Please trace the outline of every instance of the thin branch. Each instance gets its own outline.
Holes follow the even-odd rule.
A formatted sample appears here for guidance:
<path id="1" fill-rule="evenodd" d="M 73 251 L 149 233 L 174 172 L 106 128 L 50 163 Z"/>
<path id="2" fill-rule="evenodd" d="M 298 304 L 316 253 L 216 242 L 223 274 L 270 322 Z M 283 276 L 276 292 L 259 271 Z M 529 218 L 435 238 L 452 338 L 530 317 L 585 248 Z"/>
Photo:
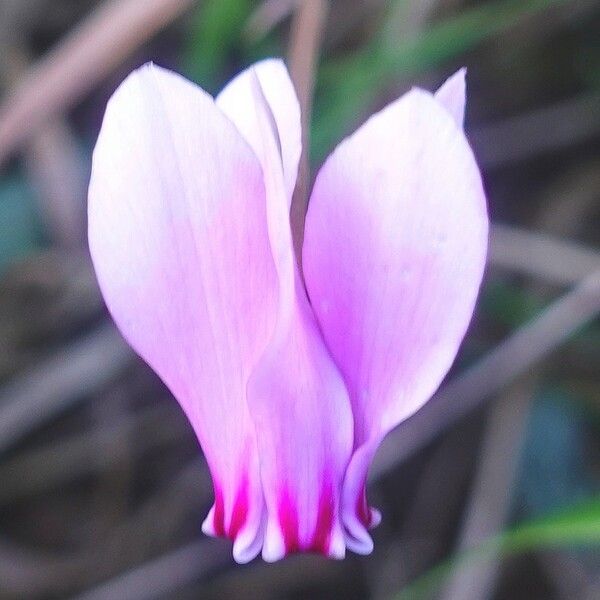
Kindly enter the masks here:
<path id="1" fill-rule="evenodd" d="M 509 511 L 513 487 L 525 434 L 526 419 L 534 394 L 537 375 L 533 374 L 513 385 L 499 401 L 495 403 L 490 414 L 474 484 L 467 506 L 457 550 L 459 552 L 473 548 L 502 529 Z M 477 600 L 490 597 L 499 564 L 497 560 L 490 559 L 483 565 L 470 563 L 458 568 L 453 574 L 441 596 L 442 600 L 452 600 L 456 598 L 463 600 Z"/>
<path id="2" fill-rule="evenodd" d="M 481 163 L 488 168 L 497 168 L 531 159 L 548 152 L 555 152 L 559 149 L 582 143 L 600 135 L 600 96 L 597 92 L 589 94 L 520 115 L 483 127 L 469 135 Z"/>
<path id="3" fill-rule="evenodd" d="M 0 390 L 0 453 L 35 428 L 62 411 L 70 407 L 77 401 L 98 390 L 118 376 L 133 359 L 133 355 L 113 325 L 105 325 L 70 346 L 55 353 L 35 367 L 24 373 Z"/>
<path id="4" fill-rule="evenodd" d="M 32 135 L 40 125 L 56 114 L 69 108 L 119 65 L 138 47 L 184 12 L 191 4 L 193 0 L 107 0 L 83 23 L 65 38 L 30 70 L 8 96 L 0 108 L 0 166 L 21 143 Z"/>
<path id="5" fill-rule="evenodd" d="M 299 6 L 294 19 L 291 34 L 289 54 L 289 63 L 291 78 L 294 83 L 300 104 L 302 125 L 302 154 L 300 160 L 298 176 L 291 207 L 290 216 L 295 251 L 299 263 L 301 264 L 301 254 L 304 232 L 304 223 L 306 214 L 310 181 L 308 155 L 310 140 L 309 134 L 310 130 L 315 73 L 318 57 L 319 47 L 329 8 L 327 0 L 304 0 Z"/>
<path id="6" fill-rule="evenodd" d="M 525 373 L 571 336 L 577 330 L 595 318 L 600 311 L 600 270 L 585 278 L 582 283 L 550 305 L 543 313 L 518 330 L 497 346 L 475 365 L 446 385 L 418 412 L 389 435 L 382 447 L 372 470 L 373 479 L 382 476 L 440 433 L 519 376 Z"/>
<path id="7" fill-rule="evenodd" d="M 381 568 L 377 569 L 373 575 L 373 600 L 388 600 L 431 565 L 442 559 L 448 538 L 455 528 L 454 519 L 464 502 L 464 491 L 468 484 L 471 475 L 474 452 L 477 442 L 476 430 L 477 424 L 464 423 L 450 431 L 434 449 L 421 469 L 418 480 L 411 491 L 409 503 L 399 531 L 390 545 L 381 555 L 386 557 Z M 379 541 L 386 537 L 379 535 Z M 444 490 L 443 494 L 438 493 L 440 489 Z M 372 501 L 377 502 L 376 496 Z"/>
<path id="8" fill-rule="evenodd" d="M 116 598 L 123 600 L 149 600 L 172 595 L 176 590 L 187 584 L 191 584 L 225 561 L 225 553 L 229 559 L 229 549 L 217 545 L 208 539 L 194 542 L 157 558 L 107 582 L 88 592 L 78 596 L 76 600 L 112 600 Z"/>
<path id="9" fill-rule="evenodd" d="M 256 41 L 263 38 L 290 15 L 292 14 L 301 0 L 265 0 L 257 6 L 248 19 L 244 29 L 244 34 L 249 40 Z"/>
<path id="10" fill-rule="evenodd" d="M 560 239 L 541 233 L 524 230 L 519 228 L 496 224 L 492 228 L 490 244 L 490 261 L 493 265 L 533 276 L 547 282 L 562 285 L 572 285 L 600 268 L 600 252 L 577 243 Z"/>
<path id="11" fill-rule="evenodd" d="M 557 176 L 548 181 L 535 204 L 540 204 L 539 228 L 551 235 L 566 237 L 575 236 L 583 224 L 594 218 L 598 209 L 598 191 L 600 187 L 600 156 L 585 162 L 578 161 L 573 167 L 567 168 Z"/>

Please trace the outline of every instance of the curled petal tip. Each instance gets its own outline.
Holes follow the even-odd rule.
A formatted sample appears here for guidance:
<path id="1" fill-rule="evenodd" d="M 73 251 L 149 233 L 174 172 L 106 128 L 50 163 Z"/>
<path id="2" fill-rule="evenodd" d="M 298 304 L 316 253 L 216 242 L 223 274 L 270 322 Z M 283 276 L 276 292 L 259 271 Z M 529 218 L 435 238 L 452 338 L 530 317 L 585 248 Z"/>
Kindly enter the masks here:
<path id="1" fill-rule="evenodd" d="M 264 524 L 261 524 L 258 531 L 252 531 L 252 529 L 248 528 L 240 533 L 235 540 L 233 546 L 233 559 L 239 564 L 245 564 L 251 561 L 260 553 L 264 540 Z"/>
<path id="2" fill-rule="evenodd" d="M 262 550 L 262 558 L 267 562 L 271 563 L 280 560 L 286 556 L 286 551 L 285 542 L 281 533 L 279 525 L 275 520 L 269 519 L 267 523 L 266 532 L 264 540 L 264 544 Z"/>
<path id="3" fill-rule="evenodd" d="M 236 563 L 241 564 L 246 564 L 253 560 L 260 552 L 260 545 L 257 547 L 254 545 L 247 546 L 241 543 L 240 544 L 237 539 L 233 547 L 233 557 Z"/>
<path id="4" fill-rule="evenodd" d="M 222 493 L 218 490 L 215 495 L 215 501 L 202 525 L 203 534 L 213 537 L 223 537 L 233 540 L 233 558 L 237 563 L 242 564 L 249 562 L 259 554 L 264 541 L 265 517 L 262 504 L 255 503 L 250 506 L 239 500 L 246 498 L 245 494 L 238 493 L 237 499 L 228 517 L 226 517 Z M 241 486 L 242 491 L 246 486 Z"/>
<path id="5" fill-rule="evenodd" d="M 327 555 L 330 558 L 340 560 L 345 558 L 346 550 L 346 544 L 345 537 L 342 531 L 341 527 L 337 526 L 332 533 L 331 539 Z"/>
<path id="6" fill-rule="evenodd" d="M 347 534 L 345 540 L 346 547 L 353 552 L 360 555 L 368 555 L 372 553 L 374 546 L 372 539 L 364 527 L 362 527 L 362 531 L 360 537 L 354 537 L 353 535 Z"/>
<path id="7" fill-rule="evenodd" d="M 352 508 L 349 508 L 343 512 L 343 520 L 345 531 L 345 544 L 348 549 L 355 553 L 363 555 L 370 554 L 373 550 L 373 542 L 367 528 L 372 528 L 378 525 L 381 521 L 381 513 L 374 509 L 369 509 L 369 519 L 367 524 L 363 522 Z"/>
<path id="8" fill-rule="evenodd" d="M 218 537 L 214 527 L 214 505 L 209 511 L 207 515 L 202 524 L 201 529 L 204 534 L 211 537 Z"/>
<path id="9" fill-rule="evenodd" d="M 265 545 L 262 550 L 262 557 L 265 562 L 269 563 L 273 563 L 278 561 L 282 559 L 286 556 L 285 550 L 280 550 L 276 548 L 272 547 L 270 548 Z"/>
<path id="10" fill-rule="evenodd" d="M 372 529 L 376 527 L 381 523 L 382 519 L 382 515 L 380 511 L 378 509 L 374 508 L 370 508 L 370 521 L 369 528 Z"/>

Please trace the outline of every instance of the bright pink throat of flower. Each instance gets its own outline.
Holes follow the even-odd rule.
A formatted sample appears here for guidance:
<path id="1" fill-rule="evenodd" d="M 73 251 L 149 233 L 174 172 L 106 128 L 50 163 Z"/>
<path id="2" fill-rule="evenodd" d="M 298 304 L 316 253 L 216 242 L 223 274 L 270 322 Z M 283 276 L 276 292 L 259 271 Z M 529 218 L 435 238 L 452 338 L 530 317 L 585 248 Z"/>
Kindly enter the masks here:
<path id="1" fill-rule="evenodd" d="M 119 87 L 109 102 L 94 154 L 89 196 L 89 243 L 99 283 L 112 316 L 130 345 L 162 378 L 184 409 L 202 446 L 214 480 L 215 501 L 202 527 L 207 534 L 232 538 L 234 559 L 244 563 L 260 553 L 270 562 L 293 552 L 310 551 L 341 559 L 347 549 L 368 554 L 374 547 L 367 529 L 380 521 L 379 513 L 368 506 L 365 490 L 368 468 L 385 433 L 419 409 L 435 391 L 453 361 L 470 320 L 484 268 L 488 223 L 480 174 L 462 128 L 465 99 L 464 69 L 449 79 L 435 95 L 415 88 L 375 115 L 335 149 L 318 174 L 310 200 L 302 254 L 306 292 L 293 255 L 289 211 L 301 151 L 300 108 L 283 62 L 268 59 L 240 74 L 215 99 L 180 76 L 149 64 L 135 71 Z"/>

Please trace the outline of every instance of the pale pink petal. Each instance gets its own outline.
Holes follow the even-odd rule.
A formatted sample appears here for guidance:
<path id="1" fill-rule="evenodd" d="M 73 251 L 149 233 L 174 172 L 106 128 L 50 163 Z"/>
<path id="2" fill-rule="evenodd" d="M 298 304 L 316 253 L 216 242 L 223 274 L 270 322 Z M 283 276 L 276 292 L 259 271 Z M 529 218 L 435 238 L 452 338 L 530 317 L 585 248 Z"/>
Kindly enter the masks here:
<path id="1" fill-rule="evenodd" d="M 462 128 L 464 123 L 464 119 L 466 99 L 466 68 L 463 67 L 446 80 L 436 92 L 434 96 L 437 101 L 450 113 L 459 127 Z"/>
<path id="2" fill-rule="evenodd" d="M 262 137 L 260 154 L 263 158 L 267 196 L 269 234 L 279 280 L 279 304 L 275 331 L 267 350 L 253 374 L 248 387 L 248 401 L 256 427 L 264 495 L 268 511 L 263 557 L 270 562 L 292 552 L 315 551 L 334 557 L 343 557 L 345 550 L 344 537 L 339 516 L 339 505 L 343 478 L 352 448 L 352 418 L 348 396 L 341 376 L 327 352 L 304 291 L 293 252 L 285 185 L 281 159 L 276 141 L 276 124 L 257 77 L 251 80 L 258 127 Z"/>
<path id="3" fill-rule="evenodd" d="M 274 328 L 278 286 L 268 237 L 264 181 L 258 159 L 233 125 L 203 90 L 174 74 L 149 64 L 130 75 L 110 99 L 94 155 L 89 197 L 89 243 L 98 279 L 110 312 L 126 339 L 168 386 L 189 417 L 206 456 L 215 484 L 215 503 L 203 527 L 207 533 L 233 538 L 235 559 L 245 563 L 261 550 L 265 519 L 255 435 L 246 400 L 246 383 Z"/>
<path id="4" fill-rule="evenodd" d="M 485 198 L 478 167 L 463 133 L 451 116 L 428 92 L 413 90 L 370 119 L 361 129 L 339 145 L 319 172 L 309 205 L 303 253 L 305 278 L 311 302 L 328 346 L 348 385 L 354 417 L 354 454 L 345 483 L 342 511 L 350 548 L 367 553 L 373 547 L 365 527 L 375 518 L 362 498 L 368 465 L 383 435 L 421 407 L 436 390 L 453 361 L 470 320 L 484 269 L 488 223 Z"/>
<path id="5" fill-rule="evenodd" d="M 251 77 L 258 77 L 264 95 L 276 124 L 278 142 L 280 146 L 287 199 L 289 204 L 295 186 L 301 149 L 301 127 L 299 102 L 283 61 L 279 59 L 268 59 L 259 62 L 239 74 L 223 89 L 216 99 L 217 105 L 233 122 L 251 146 L 262 162 L 263 156 L 260 127 L 258 122 L 254 105 L 256 101 L 252 91 Z"/>

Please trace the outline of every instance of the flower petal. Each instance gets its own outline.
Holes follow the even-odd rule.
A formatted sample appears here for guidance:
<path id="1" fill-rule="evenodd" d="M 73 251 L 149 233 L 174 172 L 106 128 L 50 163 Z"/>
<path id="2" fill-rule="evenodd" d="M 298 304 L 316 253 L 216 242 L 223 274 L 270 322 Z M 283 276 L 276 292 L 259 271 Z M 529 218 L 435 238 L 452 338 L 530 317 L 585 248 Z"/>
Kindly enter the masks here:
<path id="1" fill-rule="evenodd" d="M 343 514 L 349 545 L 358 551 L 369 552 L 372 545 L 365 527 L 376 518 L 364 502 L 364 487 L 369 463 L 384 434 L 411 415 L 429 399 L 452 364 L 471 317 L 484 268 L 488 225 L 485 198 L 478 167 L 463 133 L 445 109 L 426 91 L 413 90 L 370 119 L 364 126 L 337 147 L 317 176 L 307 215 L 303 259 L 305 278 L 312 305 L 328 346 L 345 379 L 350 395 L 354 417 L 354 453 L 344 485 Z"/>
<path id="2" fill-rule="evenodd" d="M 339 515 L 339 504 L 343 477 L 352 447 L 352 418 L 348 396 L 342 378 L 325 347 L 301 282 L 293 250 L 286 194 L 292 193 L 286 188 L 274 119 L 257 76 L 251 80 L 258 127 L 262 137 L 260 154 L 263 158 L 267 196 L 269 234 L 279 280 L 279 306 L 274 334 L 249 383 L 248 402 L 256 426 L 263 486 L 268 516 L 263 554 L 264 560 L 272 561 L 296 551 L 315 551 L 334 557 L 343 557 L 345 550 L 344 538 Z"/>
<path id="3" fill-rule="evenodd" d="M 217 108 L 212 98 L 195 85 L 168 71 L 149 64 L 130 75 L 110 99 L 95 151 L 89 194 L 89 243 L 98 279 L 110 312 L 128 342 L 165 382 L 188 415 L 204 451 L 215 483 L 215 502 L 203 527 L 206 533 L 234 538 L 234 558 L 243 563 L 260 552 L 265 519 L 255 435 L 246 400 L 245 385 L 274 328 L 277 298 L 277 279 L 269 244 L 263 174 L 257 158 L 231 122 Z"/>
<path id="4" fill-rule="evenodd" d="M 256 110 L 252 105 L 257 101 L 252 89 L 251 77 L 257 77 L 276 124 L 278 141 L 281 145 L 281 153 L 286 192 L 289 207 L 296 182 L 299 161 L 302 149 L 300 111 L 299 103 L 287 70 L 281 59 L 268 59 L 259 62 L 239 74 L 223 89 L 216 99 L 217 106 L 231 119 L 259 157 L 262 158 L 263 147 L 262 142 L 262 133 L 258 122 Z"/>
<path id="5" fill-rule="evenodd" d="M 454 119 L 457 125 L 462 128 L 464 124 L 464 119 L 466 100 L 466 68 L 463 67 L 447 79 L 437 91 L 434 96 L 437 101 L 449 112 Z"/>

